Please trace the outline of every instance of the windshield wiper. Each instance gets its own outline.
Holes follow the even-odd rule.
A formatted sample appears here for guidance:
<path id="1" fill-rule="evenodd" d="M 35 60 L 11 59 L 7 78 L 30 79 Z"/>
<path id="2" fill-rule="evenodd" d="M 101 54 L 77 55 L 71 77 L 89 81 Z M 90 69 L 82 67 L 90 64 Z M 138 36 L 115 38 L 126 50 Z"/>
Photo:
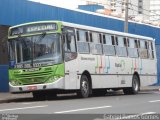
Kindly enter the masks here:
<path id="1" fill-rule="evenodd" d="M 40 59 L 38 60 L 32 60 L 35 62 L 44 62 L 49 61 L 47 62 L 52 61 L 56 61 L 52 59 Z"/>
<path id="2" fill-rule="evenodd" d="M 34 43 L 36 43 L 41 42 L 44 37 L 46 36 L 46 32 L 43 32 L 39 37 L 36 42 L 35 40 Z"/>

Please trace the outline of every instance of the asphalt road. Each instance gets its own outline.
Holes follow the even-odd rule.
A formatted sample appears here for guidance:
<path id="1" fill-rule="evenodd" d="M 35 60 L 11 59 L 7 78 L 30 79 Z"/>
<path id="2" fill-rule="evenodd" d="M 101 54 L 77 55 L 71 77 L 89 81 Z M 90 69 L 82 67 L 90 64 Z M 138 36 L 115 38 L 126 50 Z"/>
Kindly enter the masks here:
<path id="1" fill-rule="evenodd" d="M 93 97 L 82 99 L 78 98 L 75 96 L 61 96 L 54 99 L 50 99 L 42 101 L 35 101 L 32 97 L 28 98 L 21 98 L 16 100 L 12 100 L 7 103 L 4 103 L 0 104 L 0 114 L 6 113 L 13 114 L 115 114 L 113 113 L 120 114 L 136 114 L 140 115 L 145 114 L 156 114 L 160 113 L 160 92 L 156 91 L 150 91 L 146 92 L 140 92 L 139 94 L 135 95 L 123 95 L 122 93 L 118 93 L 112 92 L 114 93 L 109 93 L 105 96 L 97 97 Z"/>

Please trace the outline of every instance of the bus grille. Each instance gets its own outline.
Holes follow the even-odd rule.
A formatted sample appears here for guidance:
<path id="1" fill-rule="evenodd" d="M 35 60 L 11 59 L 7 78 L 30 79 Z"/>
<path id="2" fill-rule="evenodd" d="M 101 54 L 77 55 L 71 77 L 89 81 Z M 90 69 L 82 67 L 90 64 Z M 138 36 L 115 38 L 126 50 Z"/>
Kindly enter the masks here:
<path id="1" fill-rule="evenodd" d="M 44 72 L 32 73 L 18 74 L 17 74 L 14 76 L 18 79 L 16 80 L 20 80 L 19 81 L 22 85 L 37 84 L 41 84 L 45 82 L 53 73 L 53 71 L 46 71 L 48 72 Z"/>

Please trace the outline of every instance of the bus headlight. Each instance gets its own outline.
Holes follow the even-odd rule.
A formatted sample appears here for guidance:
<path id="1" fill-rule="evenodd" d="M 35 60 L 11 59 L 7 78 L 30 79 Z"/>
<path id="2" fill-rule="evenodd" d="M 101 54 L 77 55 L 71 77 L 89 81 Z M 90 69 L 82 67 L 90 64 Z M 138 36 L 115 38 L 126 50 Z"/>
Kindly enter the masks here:
<path id="1" fill-rule="evenodd" d="M 12 84 L 10 85 L 17 86 L 22 84 L 20 82 L 16 80 L 12 80 L 10 83 Z"/>
<path id="2" fill-rule="evenodd" d="M 53 76 L 49 78 L 47 82 L 49 83 L 54 82 L 60 78 L 57 76 Z"/>

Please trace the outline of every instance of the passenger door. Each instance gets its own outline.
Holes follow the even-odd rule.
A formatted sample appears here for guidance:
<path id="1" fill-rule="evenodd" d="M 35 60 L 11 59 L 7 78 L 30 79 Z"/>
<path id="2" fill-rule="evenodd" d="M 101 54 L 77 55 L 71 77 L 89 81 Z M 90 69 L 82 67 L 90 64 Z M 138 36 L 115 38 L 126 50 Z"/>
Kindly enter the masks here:
<path id="1" fill-rule="evenodd" d="M 75 38 L 74 29 L 72 28 L 68 28 L 68 30 L 65 30 L 70 32 L 66 32 L 63 36 L 65 42 L 64 43 L 64 52 L 65 68 L 65 88 L 68 89 L 76 89 L 77 85 L 76 87 L 77 83 L 77 66 L 76 68 L 77 64 L 77 53 L 76 42 Z M 72 31 L 74 32 L 71 32 Z"/>

